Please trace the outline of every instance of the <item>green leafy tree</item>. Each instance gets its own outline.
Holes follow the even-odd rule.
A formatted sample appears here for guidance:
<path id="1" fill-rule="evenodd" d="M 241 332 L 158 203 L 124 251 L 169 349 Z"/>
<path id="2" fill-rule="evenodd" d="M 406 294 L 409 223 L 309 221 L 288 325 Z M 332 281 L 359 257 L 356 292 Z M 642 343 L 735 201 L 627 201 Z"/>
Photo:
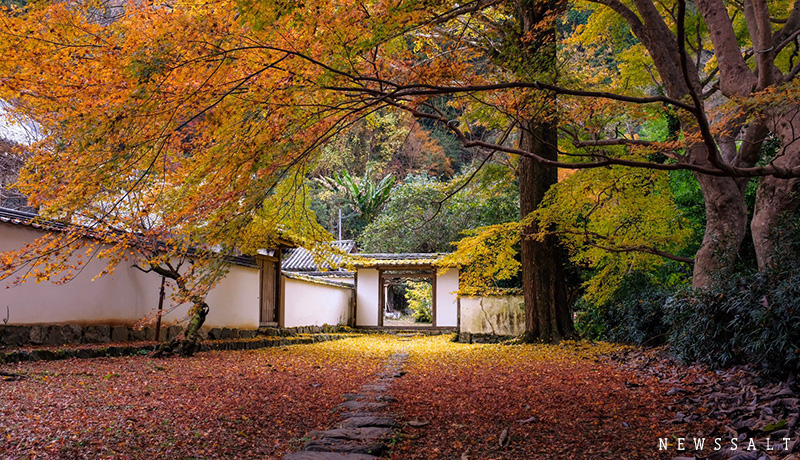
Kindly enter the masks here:
<path id="1" fill-rule="evenodd" d="M 492 224 L 512 221 L 518 219 L 518 208 L 512 170 L 504 165 L 487 165 L 473 181 L 467 182 L 474 170 L 458 176 L 449 182 L 443 182 L 427 176 L 408 176 L 405 182 L 395 187 L 382 214 L 365 228 L 359 239 L 359 246 L 363 251 L 378 252 L 450 252 L 453 248 L 453 243 L 459 240 L 463 231 Z"/>

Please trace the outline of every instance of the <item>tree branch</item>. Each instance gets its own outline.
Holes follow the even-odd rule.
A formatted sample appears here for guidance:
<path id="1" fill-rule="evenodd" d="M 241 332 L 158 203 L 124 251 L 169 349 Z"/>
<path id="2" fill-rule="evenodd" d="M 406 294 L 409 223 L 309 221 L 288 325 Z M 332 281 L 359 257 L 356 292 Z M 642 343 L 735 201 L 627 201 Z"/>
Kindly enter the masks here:
<path id="1" fill-rule="evenodd" d="M 680 256 L 653 248 L 645 246 L 614 247 L 606 246 L 587 241 L 586 244 L 593 247 L 614 253 L 622 253 L 637 252 L 646 253 L 659 256 L 668 259 L 689 264 L 694 264 L 694 258 Z"/>

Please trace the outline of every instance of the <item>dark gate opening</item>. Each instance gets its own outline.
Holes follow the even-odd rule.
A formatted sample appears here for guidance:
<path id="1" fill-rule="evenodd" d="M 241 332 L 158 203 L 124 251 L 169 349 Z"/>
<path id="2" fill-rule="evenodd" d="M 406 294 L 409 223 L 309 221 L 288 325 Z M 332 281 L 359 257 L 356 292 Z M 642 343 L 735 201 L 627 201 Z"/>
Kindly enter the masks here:
<path id="1" fill-rule="evenodd" d="M 379 307 L 381 312 L 379 316 L 380 326 L 387 327 L 435 327 L 435 272 L 416 270 L 385 270 L 380 273 L 380 291 Z"/>

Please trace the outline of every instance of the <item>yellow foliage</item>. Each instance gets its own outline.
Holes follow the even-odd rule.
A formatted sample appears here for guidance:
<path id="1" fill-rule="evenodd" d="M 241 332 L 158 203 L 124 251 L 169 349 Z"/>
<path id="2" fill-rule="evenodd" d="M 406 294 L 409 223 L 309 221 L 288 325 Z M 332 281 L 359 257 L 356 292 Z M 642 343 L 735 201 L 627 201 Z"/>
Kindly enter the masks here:
<path id="1" fill-rule="evenodd" d="M 456 250 L 443 259 L 442 266 L 462 266 L 459 294 L 472 295 L 480 293 L 489 293 L 497 288 L 497 281 L 512 279 L 518 274 L 521 266 L 516 258 L 520 239 L 520 222 L 512 222 L 473 229 L 465 232 L 465 237 L 456 244 Z"/>
<path id="2" fill-rule="evenodd" d="M 410 354 L 410 360 L 417 362 L 440 362 L 445 357 L 455 358 L 462 362 L 476 362 L 485 361 L 504 362 L 510 364 L 514 362 L 551 361 L 569 361 L 592 360 L 604 355 L 633 348 L 629 346 L 604 342 L 570 341 L 563 341 L 558 344 L 466 344 L 453 342 L 453 335 L 419 336 L 410 338 L 384 334 L 368 334 L 342 340 L 319 343 L 312 345 L 300 345 L 289 348 L 295 352 L 304 354 L 309 353 L 328 355 L 339 359 L 343 357 L 360 357 L 379 358 L 401 350 Z M 266 354 L 274 352 L 270 349 L 265 349 Z"/>
<path id="3" fill-rule="evenodd" d="M 551 189 L 547 195 L 541 208 L 535 212 L 541 227 L 559 235 L 575 263 L 594 269 L 596 274 L 586 282 L 586 296 L 602 304 L 607 299 L 625 274 L 637 270 L 649 270 L 665 263 L 665 258 L 646 251 L 652 249 L 668 252 L 677 252 L 685 246 L 695 231 L 689 220 L 682 215 L 672 198 L 668 173 L 650 170 L 618 168 L 614 167 L 578 171 Z"/>

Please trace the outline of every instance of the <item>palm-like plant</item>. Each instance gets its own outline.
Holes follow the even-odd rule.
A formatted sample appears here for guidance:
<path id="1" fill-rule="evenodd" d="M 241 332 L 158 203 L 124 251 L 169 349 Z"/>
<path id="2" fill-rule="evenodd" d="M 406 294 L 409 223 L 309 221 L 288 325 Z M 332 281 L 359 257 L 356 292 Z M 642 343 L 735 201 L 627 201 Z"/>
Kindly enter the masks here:
<path id="1" fill-rule="evenodd" d="M 322 185 L 341 196 L 345 205 L 349 206 L 359 216 L 365 225 L 374 219 L 388 199 L 395 180 L 390 173 L 377 182 L 372 180 L 371 171 L 367 170 L 362 178 L 354 178 L 346 170 L 339 173 L 334 173 L 329 177 L 323 177 L 318 180 Z"/>

